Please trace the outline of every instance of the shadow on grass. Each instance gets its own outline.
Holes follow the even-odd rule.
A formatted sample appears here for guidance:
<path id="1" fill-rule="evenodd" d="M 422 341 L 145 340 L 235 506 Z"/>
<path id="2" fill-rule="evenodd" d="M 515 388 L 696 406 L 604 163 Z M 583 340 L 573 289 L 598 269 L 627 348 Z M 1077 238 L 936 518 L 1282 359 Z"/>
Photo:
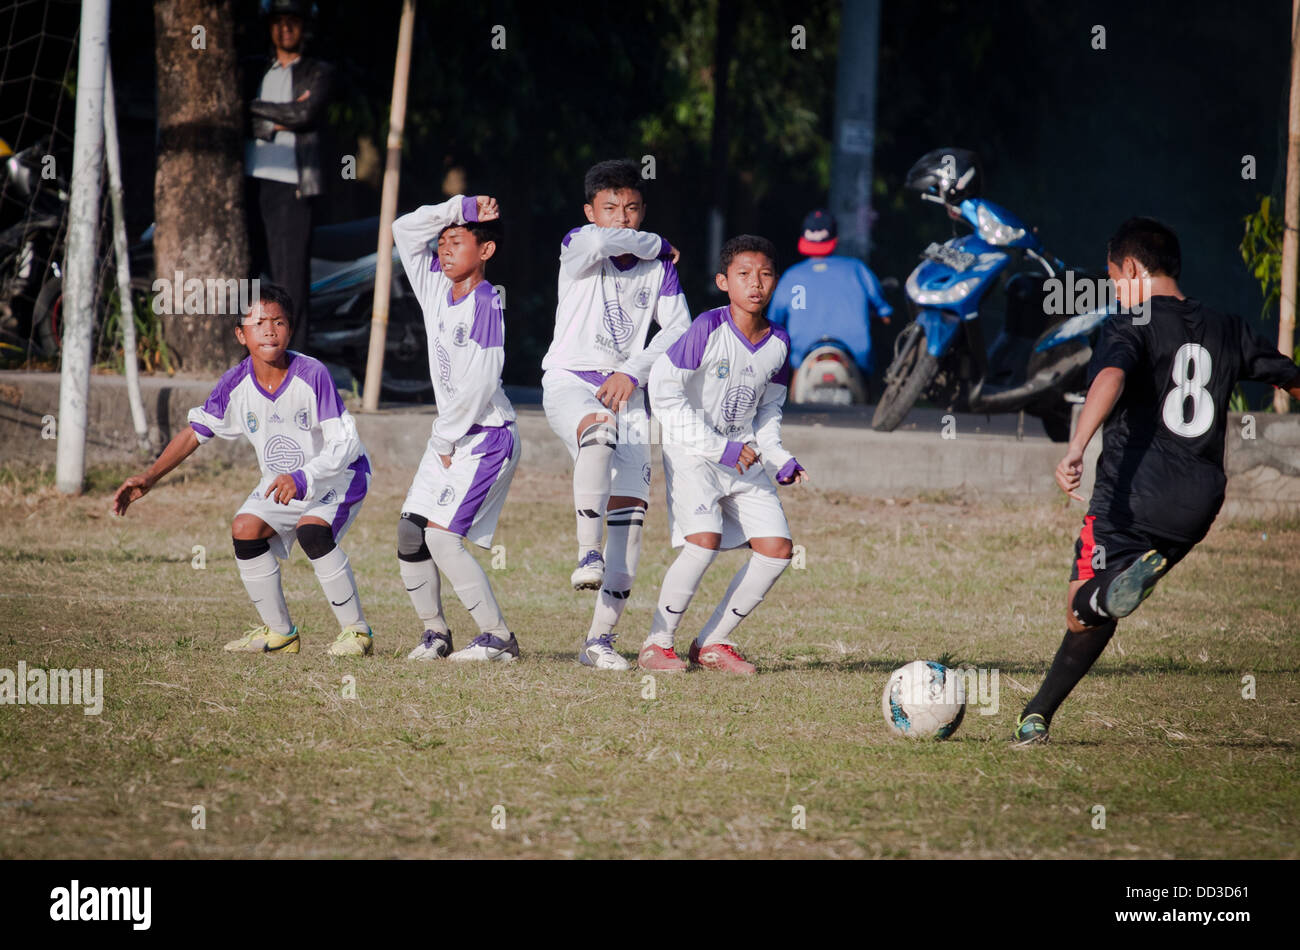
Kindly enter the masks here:
<path id="1" fill-rule="evenodd" d="M 1125 676 L 1158 673 L 1173 673 L 1200 676 L 1239 676 L 1248 665 L 1223 666 L 1178 658 L 1163 657 L 1140 661 L 1128 661 L 1116 664 L 1103 663 L 1089 670 L 1087 676 Z M 760 663 L 760 672 L 818 671 L 876 673 L 889 674 L 917 657 L 906 658 L 843 659 L 827 657 L 785 657 L 770 665 Z M 978 665 L 962 661 L 960 668 L 977 667 L 1001 672 L 1045 675 L 1051 657 L 1045 656 L 1041 662 L 1010 661 L 993 659 L 981 660 Z M 1300 674 L 1300 667 L 1266 668 L 1250 663 L 1247 668 L 1253 673 L 1292 675 Z"/>

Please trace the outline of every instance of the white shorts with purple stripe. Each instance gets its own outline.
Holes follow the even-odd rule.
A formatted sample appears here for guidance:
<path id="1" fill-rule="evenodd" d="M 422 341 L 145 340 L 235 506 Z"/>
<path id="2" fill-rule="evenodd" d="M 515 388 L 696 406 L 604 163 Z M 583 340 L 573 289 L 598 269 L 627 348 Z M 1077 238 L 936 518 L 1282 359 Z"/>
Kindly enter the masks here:
<path id="1" fill-rule="evenodd" d="M 269 539 L 272 552 L 280 560 L 287 560 L 296 538 L 296 526 L 303 517 L 319 518 L 330 525 L 336 542 L 340 542 L 359 511 L 369 487 L 371 472 L 368 456 L 361 455 L 340 476 L 319 482 L 314 486 L 313 499 L 295 499 L 283 505 L 266 496 L 267 487 L 282 473 L 266 473 L 235 515 L 252 515 L 270 526 L 275 533 Z"/>
<path id="2" fill-rule="evenodd" d="M 743 473 L 689 452 L 680 446 L 664 445 L 663 452 L 667 489 L 671 542 L 674 548 L 682 546 L 687 535 L 699 533 L 716 533 L 722 535 L 720 547 L 725 550 L 737 547 L 756 537 L 790 538 L 790 531 L 773 479 L 761 462 L 752 465 Z"/>
<path id="3" fill-rule="evenodd" d="M 515 424 L 505 426 L 473 429 L 458 443 L 449 467 L 444 467 L 439 456 L 431 447 L 427 448 L 402 507 L 402 511 L 421 515 L 429 522 L 466 538 L 480 547 L 489 548 L 520 456 L 521 445 Z"/>
<path id="4" fill-rule="evenodd" d="M 622 412 L 616 414 L 619 432 L 612 465 L 611 480 L 611 496 L 626 496 L 648 501 L 652 474 L 648 418 L 645 390 L 641 387 L 635 391 Z M 578 451 L 577 428 L 582 419 L 591 413 L 611 413 L 594 395 L 608 374 L 551 369 L 545 372 L 542 381 L 544 411 L 550 427 L 561 439 L 575 461 Z"/>

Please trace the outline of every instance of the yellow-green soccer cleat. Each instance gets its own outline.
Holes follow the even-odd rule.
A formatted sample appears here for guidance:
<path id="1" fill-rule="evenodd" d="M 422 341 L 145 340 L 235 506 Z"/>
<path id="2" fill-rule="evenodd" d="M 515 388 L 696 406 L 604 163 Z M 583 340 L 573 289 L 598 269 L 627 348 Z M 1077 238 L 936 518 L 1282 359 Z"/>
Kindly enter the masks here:
<path id="1" fill-rule="evenodd" d="M 328 650 L 329 654 L 337 656 L 371 655 L 373 647 L 373 640 L 372 633 L 368 630 L 359 626 L 351 626 L 344 629 L 338 636 Z"/>
<path id="2" fill-rule="evenodd" d="M 300 651 L 300 641 L 298 627 L 294 625 L 288 634 L 280 634 L 270 630 L 266 624 L 249 628 L 242 637 L 226 644 L 223 649 L 228 652 L 273 653 L 290 653 L 295 654 Z"/>

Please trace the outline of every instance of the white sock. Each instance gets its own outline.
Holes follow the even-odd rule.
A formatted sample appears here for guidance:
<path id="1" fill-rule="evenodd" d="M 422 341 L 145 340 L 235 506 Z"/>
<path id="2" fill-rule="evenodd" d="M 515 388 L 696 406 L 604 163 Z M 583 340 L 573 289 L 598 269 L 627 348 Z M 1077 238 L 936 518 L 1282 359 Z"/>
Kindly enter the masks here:
<path id="1" fill-rule="evenodd" d="M 329 601 L 341 628 L 361 627 L 368 631 L 369 627 L 365 620 L 349 559 L 341 547 L 336 546 L 326 554 L 310 561 L 322 589 Z"/>
<path id="2" fill-rule="evenodd" d="M 642 646 L 655 645 L 667 650 L 673 646 L 675 632 L 704 575 L 719 553 L 687 542 L 674 562 L 666 572 L 652 623 L 651 632 Z"/>
<path id="3" fill-rule="evenodd" d="M 574 498 L 577 520 L 577 535 L 580 561 L 591 551 L 600 551 L 603 525 L 611 489 L 612 463 L 617 437 L 617 428 L 609 423 L 597 423 L 582 431 L 579 440 L 579 448 L 574 466 Z"/>
<path id="4" fill-rule="evenodd" d="M 431 558 L 420 561 L 409 561 L 399 558 L 399 568 L 403 582 L 413 605 L 425 629 L 440 633 L 450 632 L 443 614 L 440 592 L 440 577 L 438 569 Z"/>
<path id="5" fill-rule="evenodd" d="M 282 589 L 279 561 L 268 551 L 254 558 L 236 560 L 241 579 L 263 623 L 271 630 L 282 635 L 287 635 L 293 627 Z"/>
<path id="6" fill-rule="evenodd" d="M 587 640 L 612 633 L 627 604 L 639 561 L 642 530 L 646 509 L 638 506 L 612 510 L 608 516 L 608 532 L 604 554 L 606 565 L 604 579 L 593 615 L 592 623 Z"/>
<path id="7" fill-rule="evenodd" d="M 464 545 L 464 537 L 430 526 L 425 531 L 426 544 L 431 553 L 435 567 L 445 573 L 457 595 L 483 633 L 489 633 L 508 641 L 510 634 L 484 571 Z"/>
<path id="8" fill-rule="evenodd" d="M 729 636 L 742 620 L 757 607 L 790 563 L 789 559 L 772 558 L 753 552 L 750 557 L 733 578 L 724 597 L 696 639 L 700 647 L 716 643 L 732 643 Z"/>

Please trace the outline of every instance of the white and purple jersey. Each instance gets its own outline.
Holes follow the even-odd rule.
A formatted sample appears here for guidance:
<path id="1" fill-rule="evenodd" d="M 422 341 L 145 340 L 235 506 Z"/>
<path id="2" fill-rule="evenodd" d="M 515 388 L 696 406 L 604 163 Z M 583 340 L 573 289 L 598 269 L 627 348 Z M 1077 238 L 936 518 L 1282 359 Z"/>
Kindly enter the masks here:
<path id="1" fill-rule="evenodd" d="M 477 221 L 477 199 L 473 196 L 457 196 L 438 205 L 426 205 L 395 220 L 392 227 L 394 243 L 423 312 L 428 343 L 429 362 L 438 414 L 432 425 L 430 444 L 439 455 L 453 455 L 456 447 L 482 431 L 507 426 L 515 420 L 515 411 L 502 389 L 501 376 L 504 363 L 504 318 L 498 292 L 485 280 L 459 300 L 454 299 L 452 281 L 443 274 L 435 245 L 440 233 L 448 227 Z"/>
<path id="2" fill-rule="evenodd" d="M 756 444 L 765 466 L 781 482 L 802 468 L 781 443 L 782 410 L 790 378 L 790 342 L 785 330 L 775 324 L 757 344 L 751 343 L 734 324 L 728 306 L 702 313 L 654 365 L 650 375 L 649 393 L 653 415 L 661 423 L 664 447 L 681 446 L 691 453 L 729 467 L 735 465 L 746 442 Z"/>
<path id="3" fill-rule="evenodd" d="M 612 372 L 620 372 L 632 377 L 638 387 L 645 385 L 654 362 L 690 325 L 690 316 L 671 257 L 672 246 L 654 233 L 589 225 L 571 230 L 562 241 L 554 338 L 542 364 L 543 370 L 566 370 L 597 386 Z M 648 347 L 645 342 L 652 319 L 661 327 Z"/>
<path id="4" fill-rule="evenodd" d="M 356 504 L 366 493 L 370 463 L 351 414 L 346 410 L 326 367 L 316 359 L 289 350 L 288 374 L 273 394 L 264 389 L 256 379 L 251 356 L 224 374 L 201 407 L 191 409 L 186 419 L 202 444 L 213 438 L 234 439 L 244 435 L 253 446 L 264 478 L 289 473 L 297 486 L 296 498 L 310 502 Z"/>

